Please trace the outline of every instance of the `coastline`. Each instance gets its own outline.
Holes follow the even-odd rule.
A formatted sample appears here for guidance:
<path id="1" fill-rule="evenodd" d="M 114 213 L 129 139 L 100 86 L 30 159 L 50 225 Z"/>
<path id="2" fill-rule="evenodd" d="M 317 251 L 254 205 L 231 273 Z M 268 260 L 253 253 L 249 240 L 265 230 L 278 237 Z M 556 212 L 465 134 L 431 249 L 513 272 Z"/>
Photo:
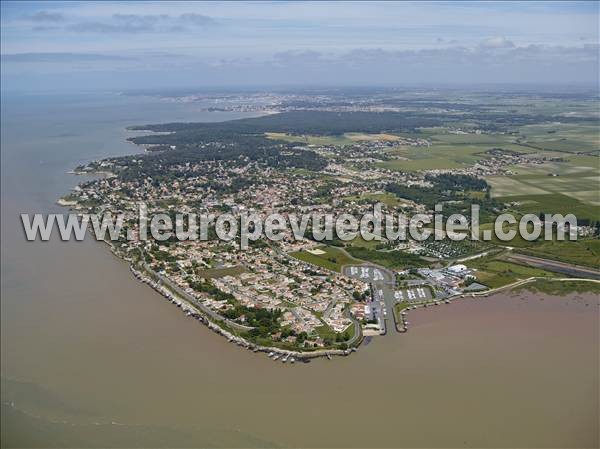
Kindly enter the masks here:
<path id="1" fill-rule="evenodd" d="M 252 342 L 230 331 L 225 327 L 235 327 L 246 330 L 251 328 L 230 321 L 214 312 L 210 313 L 202 310 L 199 305 L 185 299 L 182 294 L 174 291 L 172 286 L 165 286 L 163 281 L 157 273 L 148 273 L 149 267 L 137 267 L 132 259 L 123 255 L 108 241 L 102 240 L 109 248 L 112 254 L 119 259 L 128 263 L 130 271 L 137 280 L 147 285 L 177 307 L 189 317 L 194 318 L 214 332 L 228 339 L 229 342 L 254 352 L 264 352 L 275 361 L 279 359 L 285 363 L 289 358 L 291 363 L 296 361 L 308 362 L 312 359 L 325 357 L 330 359 L 334 356 L 347 356 L 357 351 L 358 346 L 362 343 L 363 339 L 358 340 L 357 345 L 344 350 L 340 349 L 323 349 L 311 351 L 295 351 L 273 346 L 263 346 Z M 160 279 L 155 280 L 150 276 L 155 276 Z M 207 316 L 212 314 L 214 321 Z M 216 324 L 216 320 L 222 324 Z"/>
<path id="2" fill-rule="evenodd" d="M 287 361 L 287 358 L 305 361 L 315 358 L 324 357 L 331 358 L 331 356 L 346 356 L 356 351 L 356 348 L 350 348 L 345 350 L 337 349 L 330 349 L 314 351 L 294 351 L 276 347 L 264 346 L 258 345 L 243 338 L 229 331 L 220 325 L 215 323 L 210 319 L 199 309 L 197 305 L 191 303 L 169 289 L 159 281 L 153 279 L 130 263 L 129 266 L 130 270 L 136 279 L 149 286 L 179 308 L 188 316 L 193 318 L 204 324 L 212 331 L 228 339 L 229 341 L 254 352 L 261 352 L 270 353 L 269 357 L 278 355 L 284 357 L 283 362 Z M 119 256 L 115 251 L 115 255 Z"/>
<path id="3" fill-rule="evenodd" d="M 116 257 L 128 262 L 130 270 L 136 279 L 149 286 L 183 311 L 186 315 L 196 319 L 205 325 L 214 332 L 228 339 L 228 341 L 255 352 L 266 352 L 277 361 L 281 357 L 283 362 L 290 360 L 308 361 L 313 358 L 339 356 L 347 356 L 356 351 L 363 341 L 363 335 L 361 325 L 354 317 L 350 316 L 355 325 L 356 334 L 348 349 L 325 349 L 301 351 L 286 349 L 275 346 L 261 346 L 236 334 L 235 329 L 242 332 L 253 328 L 228 320 L 212 309 L 208 310 L 194 301 L 187 300 L 184 296 L 189 296 L 179 286 L 175 285 L 168 279 L 153 271 L 142 262 L 140 266 L 136 266 L 134 260 L 121 252 L 110 242 L 104 241 Z M 549 278 L 530 277 L 496 288 L 480 292 L 466 293 L 460 293 L 444 298 L 434 298 L 421 302 L 409 303 L 400 309 L 396 309 L 399 303 L 394 304 L 390 318 L 394 321 L 395 330 L 400 333 L 406 333 L 410 324 L 407 320 L 408 312 L 415 309 L 451 304 L 455 299 L 472 298 L 486 298 L 499 292 L 519 287 L 540 279 L 555 281 L 588 281 L 600 283 L 600 281 L 582 278 Z M 117 176 L 110 171 L 96 170 L 82 170 L 72 169 L 67 174 L 92 176 L 97 175 L 111 177 Z M 80 206 L 77 201 L 68 200 L 66 195 L 57 201 L 59 205 L 76 209 Z M 329 272 L 333 275 L 338 275 L 343 272 L 345 265 L 341 266 L 339 273 L 302 260 L 306 264 Z M 384 270 L 388 269 L 375 263 L 365 260 L 361 260 L 361 265 L 370 265 Z M 157 134 L 170 134 L 173 132 L 159 132 L 148 130 L 126 129 L 127 131 L 150 132 Z M 125 140 L 148 152 L 148 145 L 136 143 L 130 140 Z M 488 254 L 485 252 L 471 257 L 480 257 Z M 288 254 L 280 253 L 287 257 L 293 257 Z M 346 255 L 350 256 L 346 251 L 342 249 Z M 386 331 L 378 335 L 385 335 Z"/>
<path id="4" fill-rule="evenodd" d="M 334 356 L 348 356 L 357 350 L 365 338 L 359 338 L 355 345 L 346 349 L 323 349 L 312 351 L 297 351 L 271 346 L 262 346 L 247 340 L 227 328 L 235 328 L 249 331 L 250 327 L 231 322 L 214 311 L 201 310 L 201 306 L 185 299 L 183 294 L 172 290 L 182 290 L 177 286 L 165 286 L 164 278 L 156 273 L 148 273 L 151 269 L 142 265 L 141 267 L 136 266 L 133 260 L 122 253 L 106 240 L 100 240 L 107 245 L 114 256 L 128 263 L 130 271 L 137 280 L 147 285 L 179 308 L 189 317 L 196 319 L 214 332 L 228 339 L 229 342 L 254 352 L 264 352 L 275 361 L 280 360 L 284 363 L 289 360 L 292 364 L 297 361 L 306 363 L 313 359 L 326 357 L 330 359 Z M 398 333 L 407 333 L 410 324 L 407 319 L 409 311 L 443 305 L 450 305 L 455 301 L 461 299 L 482 299 L 541 280 L 555 282 L 571 281 L 580 282 L 588 282 L 600 284 L 600 280 L 581 278 L 559 278 L 529 277 L 497 288 L 480 292 L 462 293 L 444 298 L 433 299 L 418 303 L 413 303 L 399 310 L 395 307 L 400 303 L 394 305 L 391 318 Z M 56 202 L 62 206 L 72 208 L 77 205 L 63 203 L 72 203 L 61 198 Z M 379 266 L 366 261 L 365 264 Z M 213 321 L 207 316 L 212 315 Z M 354 320 L 356 325 L 361 325 Z M 358 330 L 360 336 L 362 332 Z M 340 274 L 335 272 L 331 274 Z"/>
<path id="5" fill-rule="evenodd" d="M 283 362 L 287 361 L 288 358 L 306 362 L 314 358 L 326 357 L 330 360 L 332 356 L 347 356 L 356 351 L 364 339 L 358 342 L 357 346 L 345 350 L 337 349 L 327 349 L 315 351 L 294 351 L 276 347 L 258 345 L 238 336 L 212 321 L 196 306 L 170 290 L 159 282 L 152 280 L 130 262 L 129 267 L 135 278 L 149 286 L 179 308 L 188 316 L 196 319 L 214 332 L 226 338 L 231 342 L 254 352 L 260 352 L 269 353 L 269 357 L 284 357 Z M 399 312 L 397 318 L 395 308 L 392 317 L 397 333 L 407 333 L 409 324 L 407 318 L 409 310 L 414 310 L 452 304 L 455 300 L 464 299 L 483 299 L 493 296 L 498 293 L 528 284 L 540 280 L 548 280 L 542 277 L 532 277 L 488 291 L 476 293 L 461 294 L 446 298 L 410 305 Z M 556 278 L 551 281 L 576 281 L 596 283 L 600 284 L 600 281 L 582 278 Z M 117 252 L 113 251 L 115 255 L 122 258 Z"/>

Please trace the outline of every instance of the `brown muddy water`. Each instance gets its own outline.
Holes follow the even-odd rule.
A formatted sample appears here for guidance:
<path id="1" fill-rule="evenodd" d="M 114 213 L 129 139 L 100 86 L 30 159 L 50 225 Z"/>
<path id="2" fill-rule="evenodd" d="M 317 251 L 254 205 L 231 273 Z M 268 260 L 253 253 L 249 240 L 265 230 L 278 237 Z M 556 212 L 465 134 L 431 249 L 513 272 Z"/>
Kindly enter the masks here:
<path id="1" fill-rule="evenodd" d="M 73 104 L 73 100 L 31 101 L 31 106 L 3 104 L 2 177 L 2 445 L 50 447 L 480 447 L 599 447 L 599 299 L 591 294 L 556 297 L 528 293 L 499 295 L 486 299 L 466 299 L 453 304 L 410 312 L 411 331 L 377 338 L 350 357 L 294 365 L 278 363 L 228 343 L 135 280 L 124 263 L 113 257 L 104 245 L 93 242 L 25 242 L 18 219 L 19 212 L 60 210 L 52 202 L 79 180 L 63 174 L 78 161 L 135 150 L 122 143 L 124 126 L 151 121 L 211 119 L 187 105 L 139 104 L 140 99 L 128 100 L 114 116 L 111 103 L 90 98 Z M 53 119 L 36 115 L 44 107 L 54 109 Z M 68 119 L 58 120 L 57 101 Z M 28 117 L 27 128 L 13 117 Z"/>

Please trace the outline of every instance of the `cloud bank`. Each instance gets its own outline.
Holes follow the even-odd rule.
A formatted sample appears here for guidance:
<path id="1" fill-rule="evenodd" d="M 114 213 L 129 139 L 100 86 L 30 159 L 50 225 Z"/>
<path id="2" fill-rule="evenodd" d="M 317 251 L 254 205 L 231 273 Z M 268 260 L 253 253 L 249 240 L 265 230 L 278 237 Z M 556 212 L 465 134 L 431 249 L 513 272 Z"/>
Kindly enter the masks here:
<path id="1" fill-rule="evenodd" d="M 94 85 L 115 88 L 181 85 L 395 84 L 412 83 L 451 84 L 524 83 L 597 84 L 599 59 L 598 4 L 567 2 L 511 3 L 510 9 L 499 3 L 475 3 L 313 2 L 247 3 L 111 2 L 51 3 L 40 9 L 22 7 L 20 3 L 2 2 L 2 86 L 16 87 L 39 83 L 73 87 Z"/>

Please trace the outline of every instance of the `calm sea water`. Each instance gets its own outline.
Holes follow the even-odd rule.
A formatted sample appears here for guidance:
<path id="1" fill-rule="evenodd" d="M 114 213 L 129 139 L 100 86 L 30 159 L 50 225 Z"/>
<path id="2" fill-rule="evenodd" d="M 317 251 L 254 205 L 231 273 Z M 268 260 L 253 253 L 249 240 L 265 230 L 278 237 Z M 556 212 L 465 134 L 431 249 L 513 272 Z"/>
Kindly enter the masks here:
<path id="1" fill-rule="evenodd" d="M 410 333 L 377 339 L 351 357 L 290 367 L 231 345 L 188 317 L 131 276 L 126 265 L 112 256 L 105 246 L 94 242 L 25 242 L 19 219 L 19 213 L 62 211 L 54 202 L 82 179 L 64 173 L 76 165 L 93 159 L 139 151 L 126 142 L 125 126 L 152 122 L 225 120 L 242 115 L 201 112 L 198 105 L 169 103 L 142 97 L 126 97 L 110 94 L 2 96 L 2 314 L 2 445 L 52 447 L 171 447 L 176 446 L 249 447 L 598 447 L 599 298 L 585 295 L 556 298 L 525 294 L 470 301 L 413 313 Z"/>

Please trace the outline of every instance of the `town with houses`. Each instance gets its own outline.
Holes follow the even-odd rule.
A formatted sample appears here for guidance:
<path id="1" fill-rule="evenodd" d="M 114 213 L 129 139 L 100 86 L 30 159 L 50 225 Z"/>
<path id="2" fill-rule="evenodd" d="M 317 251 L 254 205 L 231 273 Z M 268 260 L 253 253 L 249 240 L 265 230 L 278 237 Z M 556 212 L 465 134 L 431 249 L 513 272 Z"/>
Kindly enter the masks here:
<path id="1" fill-rule="evenodd" d="M 157 143 L 130 139 L 145 148 L 146 154 L 96 161 L 77 167 L 73 173 L 91 176 L 60 202 L 80 212 L 124 214 L 127 231 L 135 238 L 111 243 L 114 252 L 131 263 L 133 271 L 193 316 L 210 323 L 213 328 L 244 346 L 276 355 L 286 351 L 297 359 L 319 355 L 350 354 L 364 339 L 408 329 L 407 312 L 415 308 L 446 304 L 459 297 L 483 295 L 499 286 L 480 278 L 476 261 L 508 250 L 483 241 L 437 239 L 389 241 L 384 238 L 369 242 L 359 237 L 352 242 L 331 241 L 323 242 L 310 235 L 297 241 L 288 228 L 280 241 L 256 240 L 246 249 L 240 249 L 239 242 L 215 239 L 211 228 L 207 239 L 163 242 L 136 239 L 138 206 L 143 202 L 150 215 L 157 213 L 255 214 L 263 219 L 274 212 L 285 216 L 317 212 L 336 215 L 351 214 L 358 217 L 371 212 L 376 202 L 384 213 L 424 214 L 433 217 L 433 200 L 440 200 L 449 207 L 470 205 L 474 197 L 484 204 L 484 212 L 498 213 L 507 206 L 490 199 L 488 177 L 510 176 L 518 166 L 534 167 L 560 163 L 562 158 L 553 153 L 508 150 L 491 145 L 477 161 L 459 168 L 394 169 L 394 164 L 410 160 L 402 154 L 408 148 L 426 156 L 434 144 L 427 134 L 349 133 L 336 137 L 275 131 L 260 136 L 264 145 L 274 145 L 280 156 L 318 162 L 319 168 L 284 167 L 249 155 L 230 158 L 170 157 L 188 149 L 190 142 L 177 140 L 178 132 L 161 132 Z M 253 108 L 265 108 L 265 104 L 278 104 L 275 117 L 289 108 L 298 111 L 303 98 L 263 98 L 264 102 L 249 101 Z M 453 125 L 446 128 L 446 135 L 480 138 L 495 133 L 504 137 L 507 131 L 486 131 Z M 195 144 L 199 151 L 226 151 L 231 144 L 214 139 Z M 351 107 L 334 108 L 336 112 L 386 110 L 377 105 L 358 103 Z M 593 225 L 577 229 L 581 235 L 594 235 Z M 151 164 L 147 160 L 158 156 L 166 159 Z M 246 108 L 238 96 L 235 108 Z M 330 111 L 329 105 L 315 110 Z M 189 97 L 178 101 L 198 101 Z"/>

